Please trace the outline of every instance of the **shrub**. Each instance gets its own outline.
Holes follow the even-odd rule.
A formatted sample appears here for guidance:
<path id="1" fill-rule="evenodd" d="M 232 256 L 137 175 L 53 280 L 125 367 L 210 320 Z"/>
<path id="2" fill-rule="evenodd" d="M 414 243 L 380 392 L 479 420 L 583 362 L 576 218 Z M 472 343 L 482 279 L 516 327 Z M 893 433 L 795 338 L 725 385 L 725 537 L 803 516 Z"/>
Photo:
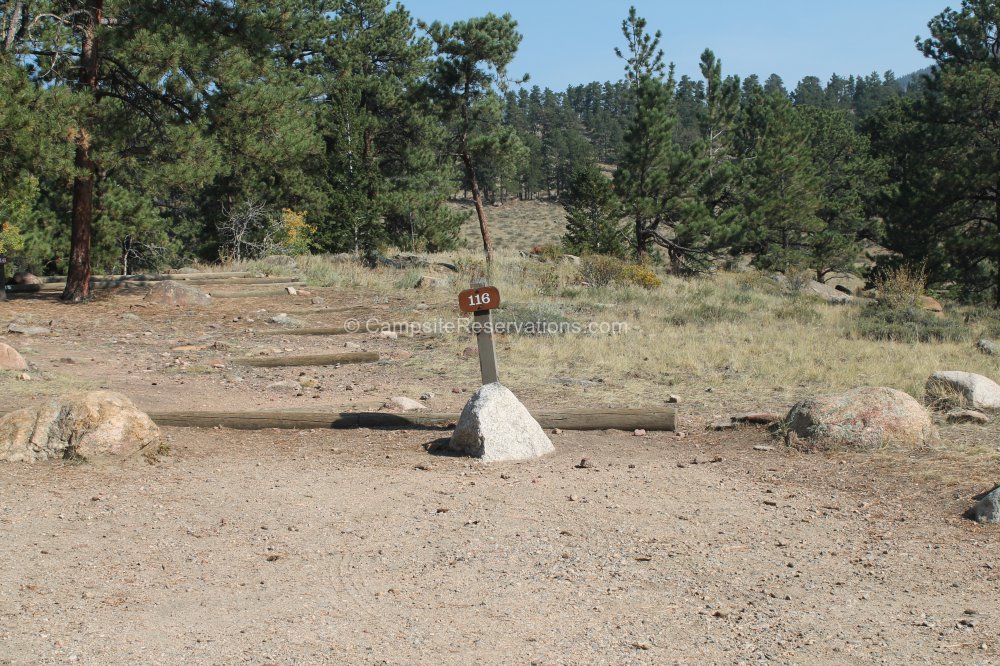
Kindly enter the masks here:
<path id="1" fill-rule="evenodd" d="M 925 270 L 903 265 L 892 269 L 888 269 L 879 274 L 874 281 L 876 292 L 876 297 L 880 304 L 893 309 L 898 309 L 918 306 L 920 297 L 924 295 L 924 286 L 926 282 Z"/>
<path id="2" fill-rule="evenodd" d="M 512 335 L 534 335 L 553 334 L 559 332 L 566 332 L 572 321 L 563 315 L 562 311 L 553 306 L 540 304 L 526 304 L 508 303 L 493 311 L 492 319 L 497 329 Z"/>
<path id="3" fill-rule="evenodd" d="M 555 261 L 560 260 L 564 253 L 561 247 L 555 244 L 536 245 L 531 249 L 531 254 L 547 261 Z"/>
<path id="4" fill-rule="evenodd" d="M 677 326 L 689 325 L 705 326 L 723 322 L 733 322 L 745 320 L 748 312 L 726 304 L 701 301 L 686 306 L 674 312 L 668 314 L 666 318 L 667 323 Z"/>
<path id="5" fill-rule="evenodd" d="M 899 305 L 893 306 L 882 301 L 861 309 L 856 322 L 855 331 L 858 336 L 867 339 L 879 341 L 891 341 L 911 343 L 922 342 L 960 342 L 969 340 L 971 331 L 959 321 L 947 318 L 941 318 L 929 313 L 914 305 L 903 306 Z M 902 303 L 902 295 L 898 294 L 889 302 Z"/>
<path id="6" fill-rule="evenodd" d="M 590 255 L 583 258 L 580 271 L 584 280 L 593 287 L 605 287 L 616 283 L 622 285 L 634 285 L 649 289 L 659 287 L 662 283 L 654 271 L 648 266 L 644 264 L 632 264 L 610 256 L 600 255 Z"/>

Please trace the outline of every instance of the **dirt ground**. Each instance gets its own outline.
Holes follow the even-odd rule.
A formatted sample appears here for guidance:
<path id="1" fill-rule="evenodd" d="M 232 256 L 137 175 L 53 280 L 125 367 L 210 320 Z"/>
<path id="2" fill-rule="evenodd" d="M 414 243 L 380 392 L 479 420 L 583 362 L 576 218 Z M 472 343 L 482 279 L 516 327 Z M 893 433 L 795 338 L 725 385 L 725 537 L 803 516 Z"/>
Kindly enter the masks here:
<path id="1" fill-rule="evenodd" d="M 972 493 L 982 490 L 997 470 L 976 470 L 946 484 L 919 472 L 923 456 L 794 455 L 763 430 L 705 431 L 713 408 L 703 396 L 681 403 L 682 438 L 673 433 L 569 432 L 553 436 L 557 453 L 531 462 L 492 464 L 430 454 L 424 449 L 448 431 L 247 431 L 164 428 L 171 452 L 153 465 L 141 457 L 81 464 L 57 463 L 0 466 L 0 663 L 173 664 L 763 663 L 1000 664 L 1000 531 L 961 519 Z M 434 411 L 457 411 L 477 385 L 475 360 L 458 360 L 454 350 L 427 338 L 254 336 L 269 314 L 299 310 L 310 325 L 333 325 L 351 315 L 414 307 L 400 302 L 373 302 L 371 295 L 340 292 L 331 306 L 312 306 L 308 299 L 233 301 L 195 312 L 145 305 L 136 297 L 117 297 L 78 307 L 22 299 L 0 306 L 0 325 L 15 320 L 53 326 L 50 336 L 2 336 L 32 362 L 31 381 L 4 378 L 5 410 L 69 389 L 107 387 L 128 394 L 144 409 L 374 409 L 404 389 L 428 391 Z M 266 370 L 235 368 L 231 359 L 244 355 L 340 351 L 348 343 L 380 352 L 385 361 L 363 366 Z M 522 397 L 528 405 L 580 405 L 581 397 L 566 388 Z M 303 377 L 312 381 L 300 389 L 267 387 Z"/>

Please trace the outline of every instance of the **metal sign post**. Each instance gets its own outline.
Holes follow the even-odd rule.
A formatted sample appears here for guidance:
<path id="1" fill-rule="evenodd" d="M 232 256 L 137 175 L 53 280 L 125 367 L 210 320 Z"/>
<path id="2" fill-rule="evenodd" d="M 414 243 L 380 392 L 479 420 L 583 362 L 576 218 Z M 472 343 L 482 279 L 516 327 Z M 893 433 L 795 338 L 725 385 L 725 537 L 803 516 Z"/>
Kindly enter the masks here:
<path id="1" fill-rule="evenodd" d="M 481 285 L 462 291 L 459 295 L 460 311 L 473 314 L 474 320 L 473 326 L 477 336 L 478 353 L 483 384 L 499 383 L 494 342 L 492 335 L 492 325 L 491 310 L 500 305 L 500 296 L 497 288 Z"/>

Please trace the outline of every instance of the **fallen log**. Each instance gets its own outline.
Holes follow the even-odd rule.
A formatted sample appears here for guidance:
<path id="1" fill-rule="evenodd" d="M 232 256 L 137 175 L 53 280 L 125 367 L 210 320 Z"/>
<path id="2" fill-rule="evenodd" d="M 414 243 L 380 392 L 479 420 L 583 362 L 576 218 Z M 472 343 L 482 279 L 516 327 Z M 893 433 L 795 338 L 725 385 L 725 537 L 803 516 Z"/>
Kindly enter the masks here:
<path id="1" fill-rule="evenodd" d="M 284 296 L 288 295 L 286 289 L 279 289 L 248 291 L 224 291 L 210 290 L 207 293 L 214 298 L 256 298 L 280 296 Z M 291 286 L 297 289 L 304 285 L 289 283 L 281 286 Z"/>
<path id="2" fill-rule="evenodd" d="M 248 357 L 231 360 L 232 364 L 254 367 L 284 367 L 307 366 L 320 366 L 374 362 L 379 360 L 379 354 L 375 352 L 352 352 L 336 354 L 279 357 Z"/>
<path id="3" fill-rule="evenodd" d="M 149 416 L 157 425 L 177 427 L 197 427 L 204 428 L 219 427 L 250 430 L 271 428 L 296 429 L 393 428 L 402 429 L 425 428 L 452 428 L 459 418 L 458 413 L 328 412 L 282 411 L 255 412 L 191 412 L 187 411 L 149 412 Z M 629 409 L 592 410 L 588 409 L 553 412 L 539 412 L 532 414 L 543 428 L 559 428 L 565 430 L 595 430 L 614 429 L 619 430 L 674 431 L 676 427 L 676 410 L 670 409 L 652 411 Z"/>
<path id="4" fill-rule="evenodd" d="M 307 336 L 337 335 L 358 332 L 357 330 L 353 331 L 341 326 L 337 327 L 315 328 L 286 329 L 282 330 L 258 330 L 254 332 L 255 335 L 264 336 L 282 336 L 286 335 Z"/>

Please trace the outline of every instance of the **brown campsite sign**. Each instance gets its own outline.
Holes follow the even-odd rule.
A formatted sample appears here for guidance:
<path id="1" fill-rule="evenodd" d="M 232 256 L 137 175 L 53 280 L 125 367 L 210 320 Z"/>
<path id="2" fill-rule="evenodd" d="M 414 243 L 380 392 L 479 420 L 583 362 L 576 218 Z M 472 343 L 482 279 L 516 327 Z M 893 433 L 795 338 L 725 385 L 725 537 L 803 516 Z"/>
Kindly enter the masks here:
<path id="1" fill-rule="evenodd" d="M 500 305 L 500 296 L 497 287 L 485 286 L 465 290 L 459 293 L 459 305 L 462 312 L 472 313 L 494 309 Z"/>
<path id="2" fill-rule="evenodd" d="M 482 381 L 484 385 L 499 382 L 492 330 L 491 310 L 501 305 L 499 291 L 496 287 L 486 286 L 481 282 L 473 281 L 474 287 L 460 292 L 459 297 L 460 311 L 468 313 L 473 313 Z"/>

